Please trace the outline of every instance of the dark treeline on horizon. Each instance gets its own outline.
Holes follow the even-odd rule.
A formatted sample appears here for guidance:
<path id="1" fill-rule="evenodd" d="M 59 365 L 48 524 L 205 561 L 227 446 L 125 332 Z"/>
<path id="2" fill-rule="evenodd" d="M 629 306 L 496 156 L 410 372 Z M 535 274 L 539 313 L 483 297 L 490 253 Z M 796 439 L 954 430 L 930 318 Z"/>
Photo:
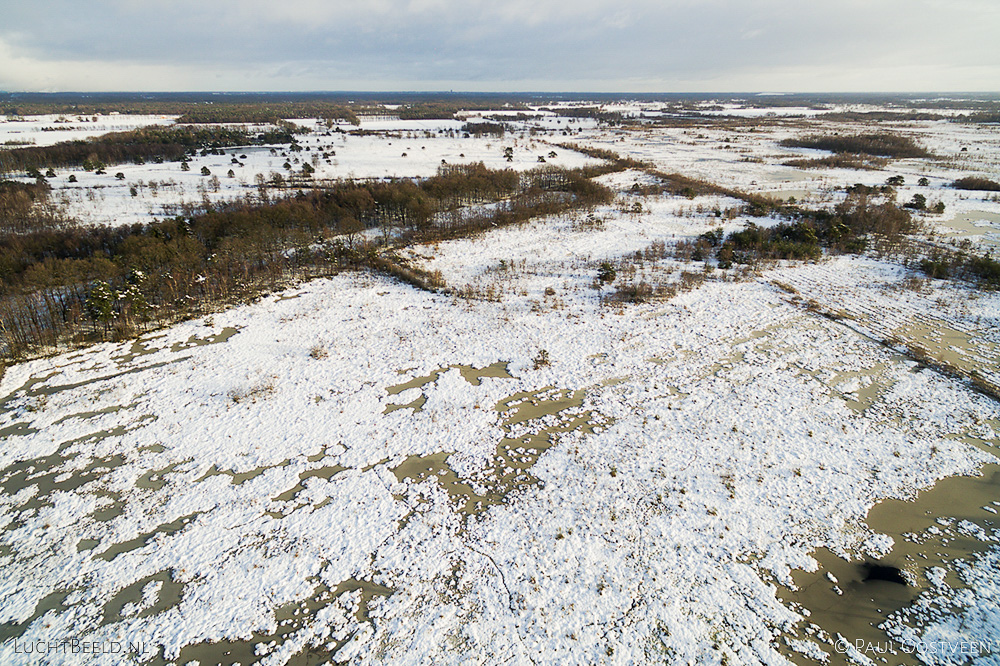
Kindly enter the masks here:
<path id="1" fill-rule="evenodd" d="M 384 91 L 244 92 L 0 92 L 0 112 L 25 114 L 42 113 L 94 113 L 117 112 L 182 114 L 207 105 L 314 104 L 347 105 L 357 107 L 385 105 L 442 105 L 473 110 L 494 108 L 506 105 L 543 105 L 547 103 L 572 101 L 606 103 L 622 100 L 674 104 L 699 103 L 708 101 L 737 102 L 770 106 L 809 106 L 821 104 L 865 104 L 933 108 L 962 108 L 974 110 L 1000 110 L 1000 92 L 936 93 L 771 93 L 754 92 L 674 93 L 540 92 L 527 91 L 514 93 L 437 91 L 431 92 Z"/>

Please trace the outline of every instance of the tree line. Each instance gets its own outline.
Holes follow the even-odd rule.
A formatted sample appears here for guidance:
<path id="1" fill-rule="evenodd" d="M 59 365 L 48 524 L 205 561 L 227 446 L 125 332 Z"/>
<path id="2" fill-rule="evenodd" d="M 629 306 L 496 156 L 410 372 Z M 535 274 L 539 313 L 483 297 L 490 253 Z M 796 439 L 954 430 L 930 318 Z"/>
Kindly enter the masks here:
<path id="1" fill-rule="evenodd" d="M 225 147 L 278 144 L 290 144 L 296 142 L 295 134 L 308 131 L 282 120 L 279 127 L 257 131 L 242 127 L 154 126 L 123 132 L 108 133 L 91 139 L 62 142 L 48 146 L 29 146 L 0 151 L 0 173 L 15 173 L 59 167 L 82 167 L 88 169 L 131 162 L 140 164 L 150 161 L 175 161 L 196 150 L 217 150 Z"/>
<path id="2" fill-rule="evenodd" d="M 461 236 L 494 227 L 526 221 L 535 216 L 611 201 L 612 192 L 576 171 L 549 168 L 523 174 L 508 170 L 490 170 L 478 164 L 443 168 L 438 175 L 424 180 L 342 181 L 317 190 L 275 199 L 265 192 L 217 205 L 197 215 L 117 227 L 53 227 L 0 235 L 0 325 L 6 357 L 20 358 L 42 347 L 107 338 L 124 338 L 146 328 L 257 296 L 294 280 L 332 274 L 341 270 L 366 268 L 388 273 L 424 288 L 440 288 L 444 283 L 405 265 L 386 246 Z M 470 214 L 453 214 L 470 203 L 492 203 L 475 208 Z"/>
<path id="3" fill-rule="evenodd" d="M 893 158 L 930 157 L 933 155 L 909 137 L 884 132 L 880 133 L 847 135 L 815 135 L 786 139 L 779 142 L 780 146 L 826 150 L 830 152 Z"/>

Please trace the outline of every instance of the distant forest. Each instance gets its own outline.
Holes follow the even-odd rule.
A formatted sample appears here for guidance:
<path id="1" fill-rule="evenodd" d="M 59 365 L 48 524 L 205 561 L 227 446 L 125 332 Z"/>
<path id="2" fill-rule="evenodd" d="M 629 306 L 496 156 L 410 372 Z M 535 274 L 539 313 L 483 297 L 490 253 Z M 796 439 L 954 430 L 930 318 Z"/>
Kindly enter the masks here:
<path id="1" fill-rule="evenodd" d="M 40 114 L 81 115 L 110 114 L 179 115 L 178 123 L 187 124 L 222 123 L 274 123 L 281 119 L 298 118 L 318 118 L 358 123 L 358 114 L 386 112 L 386 105 L 393 107 L 393 112 L 404 119 L 431 119 L 452 118 L 459 110 L 493 110 L 499 108 L 526 109 L 529 100 L 521 96 L 482 95 L 394 94 L 375 96 L 371 93 L 347 94 L 193 94 L 142 94 L 0 93 L 0 114 L 14 117 Z"/>
<path id="2" fill-rule="evenodd" d="M 693 93 L 501 93 L 437 92 L 423 93 L 385 92 L 347 92 L 275 93 L 0 93 L 0 114 L 11 116 L 42 114 L 107 114 L 111 113 L 187 115 L 185 122 L 272 122 L 276 118 L 316 117 L 352 121 L 367 109 L 384 109 L 385 105 L 396 107 L 401 118 L 451 118 L 457 110 L 493 110 L 501 108 L 515 109 L 550 105 L 562 102 L 582 102 L 584 106 L 594 106 L 626 99 L 641 102 L 657 102 L 680 108 L 711 101 L 766 107 L 817 107 L 835 104 L 869 104 L 896 107 L 902 113 L 915 109 L 963 109 L 978 112 L 972 119 L 977 122 L 995 122 L 1000 113 L 1000 93 L 978 93 L 972 96 L 922 94 L 918 95 L 876 93 L 855 94 L 835 93 L 804 93 L 773 95 L 743 92 Z M 207 120 L 214 117 L 238 120 Z"/>

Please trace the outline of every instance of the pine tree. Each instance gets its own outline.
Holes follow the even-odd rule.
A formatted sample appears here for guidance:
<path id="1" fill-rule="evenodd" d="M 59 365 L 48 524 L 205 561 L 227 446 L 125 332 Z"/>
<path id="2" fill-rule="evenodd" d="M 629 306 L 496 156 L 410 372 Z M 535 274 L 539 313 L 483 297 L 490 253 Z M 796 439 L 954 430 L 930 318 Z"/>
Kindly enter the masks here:
<path id="1" fill-rule="evenodd" d="M 91 319 L 104 325 L 104 334 L 106 334 L 115 315 L 115 305 L 116 295 L 114 291 L 107 282 L 98 281 L 92 287 L 86 301 L 86 306 L 87 312 Z"/>

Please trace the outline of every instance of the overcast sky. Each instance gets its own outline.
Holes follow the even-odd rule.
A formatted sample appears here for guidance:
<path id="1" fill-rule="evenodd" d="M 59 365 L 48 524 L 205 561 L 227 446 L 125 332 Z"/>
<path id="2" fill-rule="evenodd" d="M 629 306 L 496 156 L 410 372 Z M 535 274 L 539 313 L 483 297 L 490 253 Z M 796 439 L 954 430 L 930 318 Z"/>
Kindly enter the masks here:
<path id="1" fill-rule="evenodd" d="M 242 91 L 377 90 L 685 92 L 732 91 L 998 91 L 1000 83 L 1000 0 L 353 0 L 0 0 L 0 91 Z"/>

